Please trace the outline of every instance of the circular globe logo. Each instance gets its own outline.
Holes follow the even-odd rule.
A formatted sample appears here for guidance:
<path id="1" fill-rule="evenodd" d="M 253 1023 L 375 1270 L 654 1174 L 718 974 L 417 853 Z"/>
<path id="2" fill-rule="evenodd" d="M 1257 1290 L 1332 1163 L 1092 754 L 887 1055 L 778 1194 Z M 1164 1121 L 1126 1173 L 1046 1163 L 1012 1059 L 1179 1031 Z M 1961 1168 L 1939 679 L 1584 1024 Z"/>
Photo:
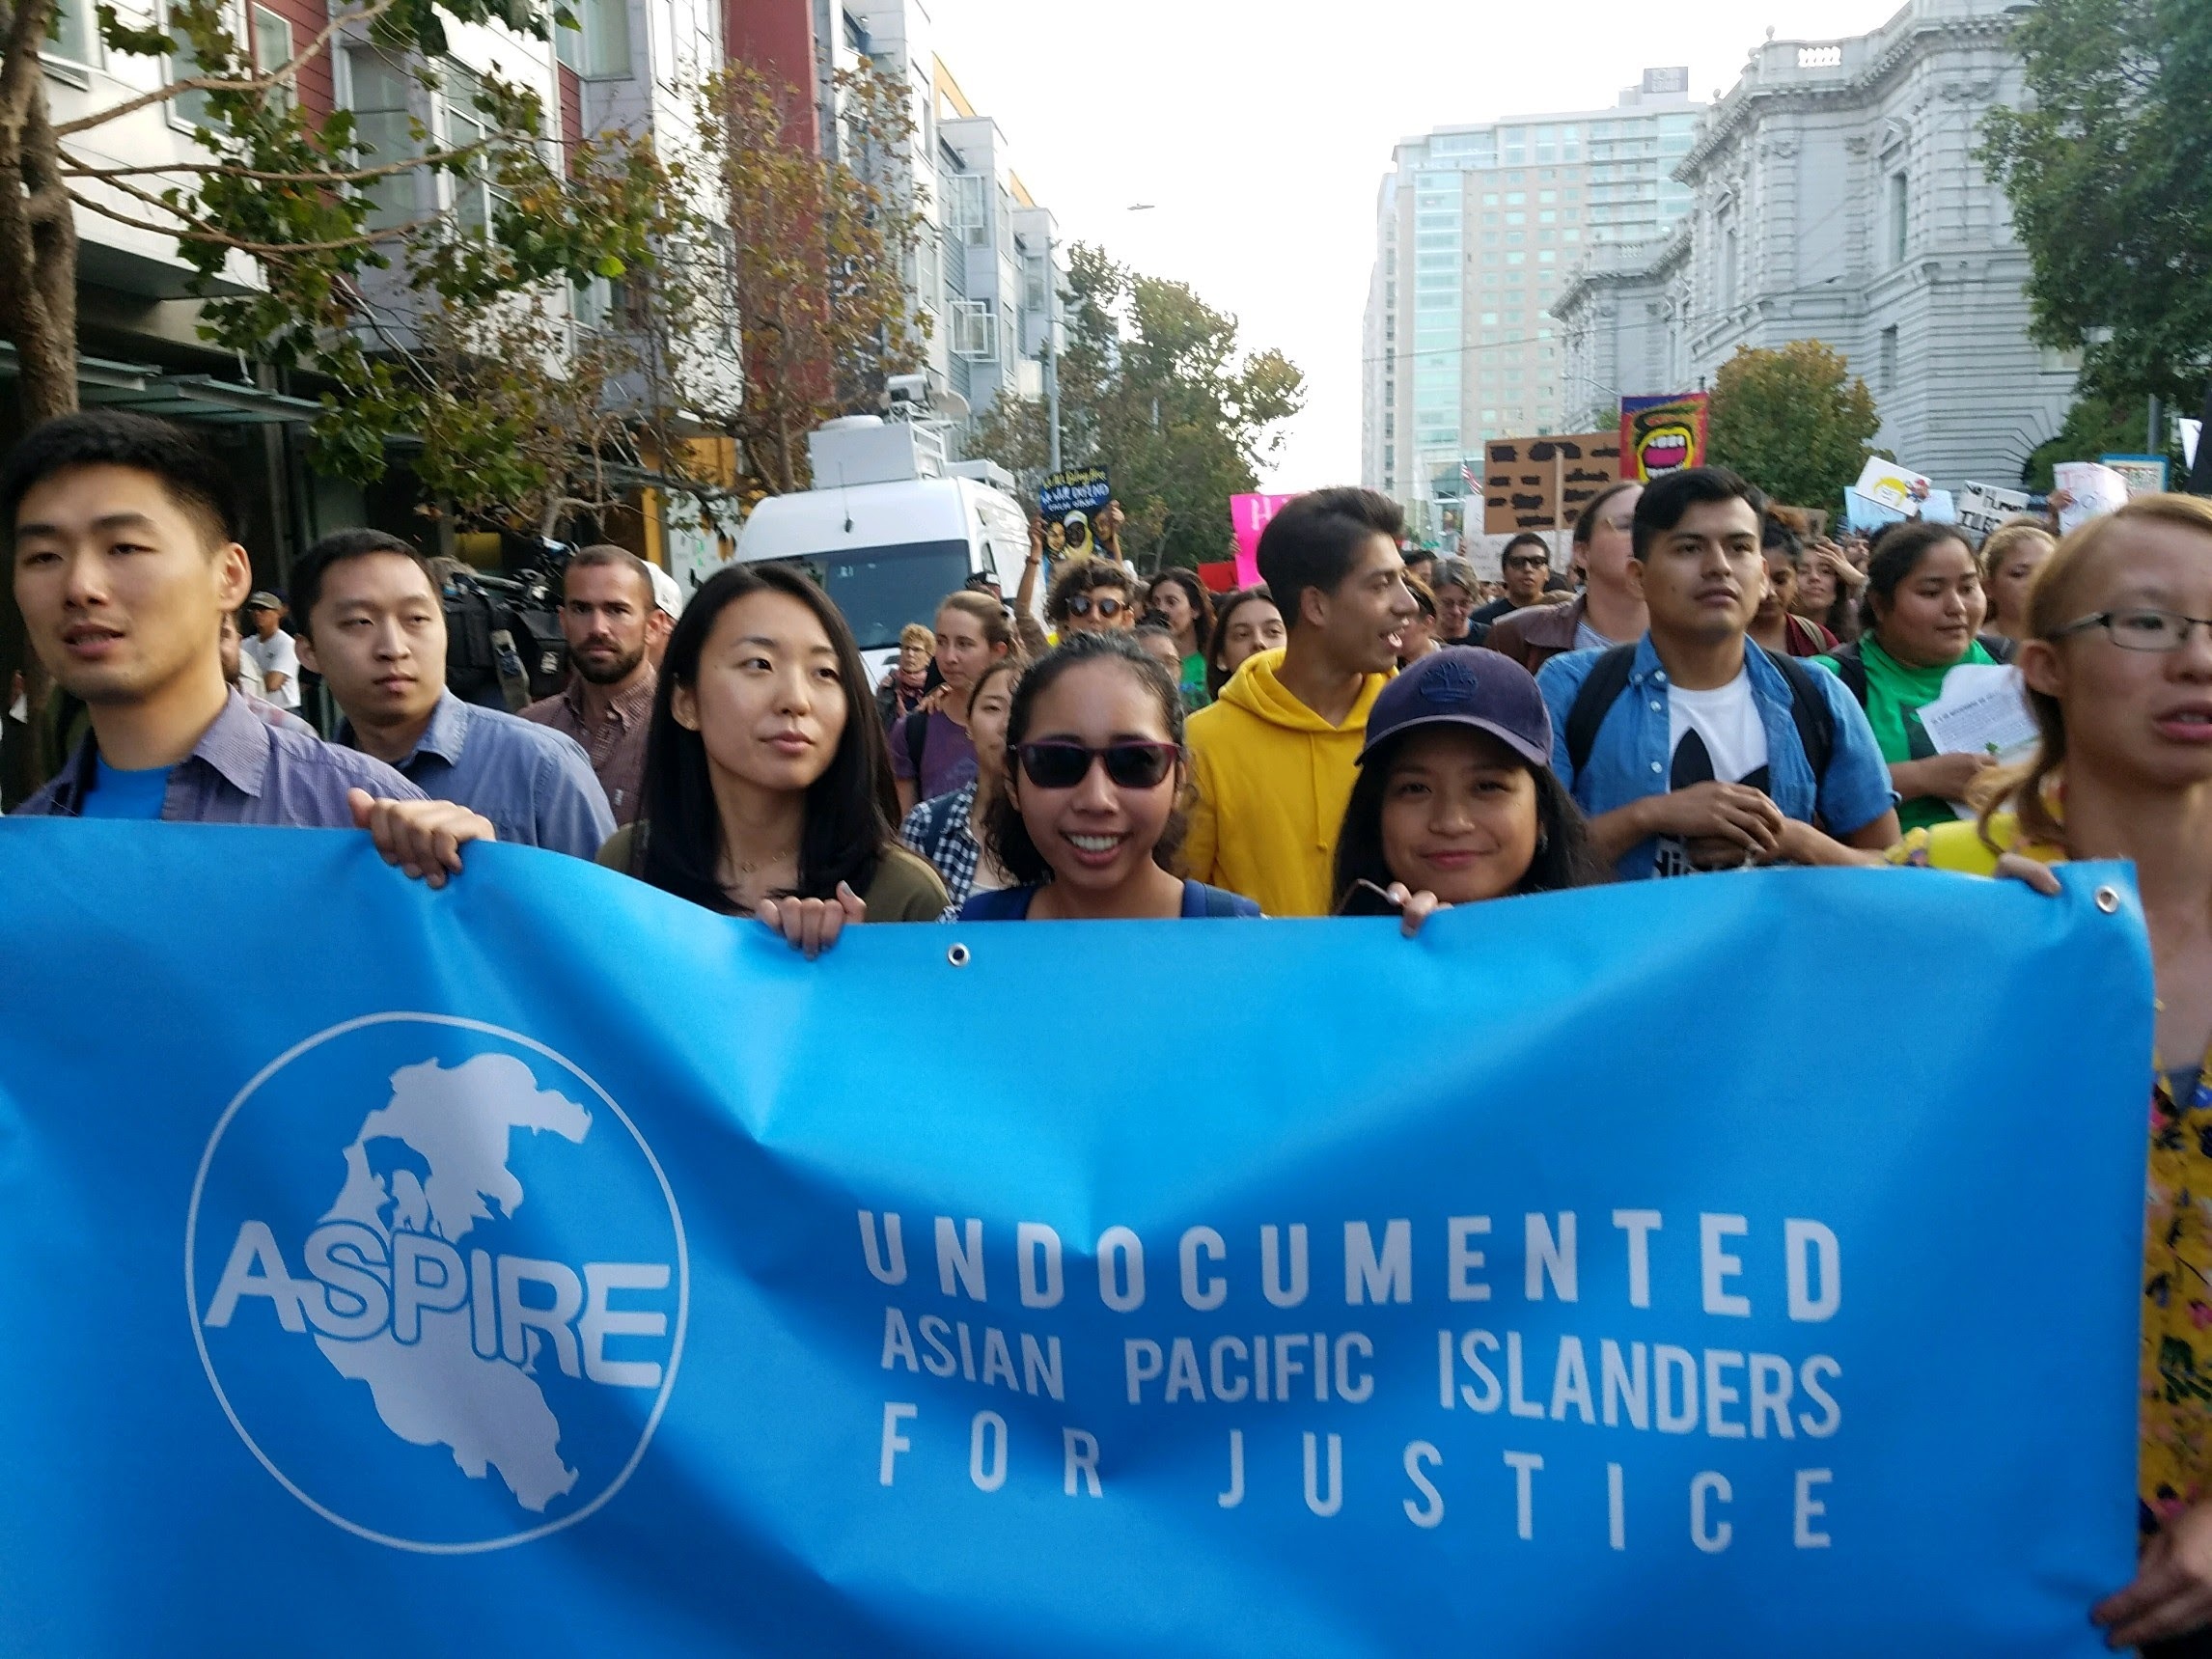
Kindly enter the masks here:
<path id="1" fill-rule="evenodd" d="M 210 1134 L 192 1191 L 185 1237 L 185 1287 L 196 1342 L 218 1401 L 249 1450 L 286 1489 L 335 1526 L 397 1549 L 466 1554 L 522 1543 L 577 1522 L 609 1501 L 642 1460 L 677 1379 L 688 1304 L 688 1262 L 680 1215 L 661 1166 L 626 1113 L 584 1072 L 541 1042 L 486 1024 L 432 1014 L 382 1013 L 316 1034 L 270 1064 L 233 1099 Z"/>

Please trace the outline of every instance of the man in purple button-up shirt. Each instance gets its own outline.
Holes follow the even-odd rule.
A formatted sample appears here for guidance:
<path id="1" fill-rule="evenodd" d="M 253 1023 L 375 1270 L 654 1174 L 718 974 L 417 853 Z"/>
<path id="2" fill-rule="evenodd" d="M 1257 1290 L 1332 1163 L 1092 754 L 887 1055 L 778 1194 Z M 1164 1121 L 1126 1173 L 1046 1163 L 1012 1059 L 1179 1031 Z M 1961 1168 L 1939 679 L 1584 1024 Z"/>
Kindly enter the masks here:
<path id="1" fill-rule="evenodd" d="M 250 560 L 231 532 L 236 516 L 224 469 L 196 439 L 164 422 L 117 411 L 94 411 L 47 422 L 24 436 L 0 470 L 0 517 L 12 530 L 14 590 L 34 651 L 64 690 L 85 703 L 92 730 L 58 776 L 17 810 L 32 815 L 369 829 L 386 859 L 437 884 L 459 868 L 459 844 L 492 832 L 474 813 L 432 800 L 382 764 L 260 720 L 224 680 L 220 651 L 221 622 L 252 585 Z"/>

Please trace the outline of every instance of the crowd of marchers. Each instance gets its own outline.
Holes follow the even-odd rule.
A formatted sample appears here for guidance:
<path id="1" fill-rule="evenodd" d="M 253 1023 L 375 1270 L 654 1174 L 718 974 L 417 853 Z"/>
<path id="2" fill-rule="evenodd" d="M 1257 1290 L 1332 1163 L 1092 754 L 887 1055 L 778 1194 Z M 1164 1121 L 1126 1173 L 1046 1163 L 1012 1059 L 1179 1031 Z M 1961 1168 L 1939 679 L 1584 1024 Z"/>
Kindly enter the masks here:
<path id="1" fill-rule="evenodd" d="M 1360 488 L 1322 489 L 1287 503 L 1259 539 L 1259 585 L 1220 596 L 1175 568 L 1143 583 L 1114 557 L 1061 561 L 1047 586 L 1040 536 L 1011 603 L 981 578 L 908 628 L 897 665 L 874 680 L 843 617 L 805 573 L 780 565 L 730 565 L 680 601 L 629 551 L 594 545 L 570 556 L 562 579 L 569 684 L 515 715 L 462 700 L 446 685 L 447 622 L 440 569 L 407 540 L 367 529 L 327 535 L 292 565 L 287 594 L 257 590 L 226 473 L 188 432 L 143 416 L 94 411 L 34 428 L 0 465 L 14 596 L 53 697 L 12 717 L 41 727 L 56 766 L 18 814 L 366 831 L 386 861 L 437 887 L 461 874 L 471 842 L 512 841 L 587 858 L 724 916 L 755 918 L 813 956 L 853 923 L 1394 915 L 1410 936 L 1437 910 L 1617 882 L 1783 865 L 1941 870 L 2009 877 L 2055 894 L 2054 864 L 2117 858 L 2135 864 L 2158 972 L 2141 1363 L 2141 1568 L 2092 1614 L 2115 1645 L 2212 1653 L 2212 500 L 2146 495 L 2059 539 L 2041 520 L 2006 524 L 1978 543 L 1954 525 L 1900 523 L 1866 546 L 1829 540 L 1726 469 L 1691 468 L 1598 494 L 1575 523 L 1567 572 L 1534 535 L 1506 547 L 1496 593 L 1462 560 L 1406 553 L 1396 505 Z M 2040 734 L 2024 766 L 1938 750 L 1919 717 L 1961 664 L 2014 666 Z M 298 712 L 309 674 L 336 705 L 328 738 Z"/>

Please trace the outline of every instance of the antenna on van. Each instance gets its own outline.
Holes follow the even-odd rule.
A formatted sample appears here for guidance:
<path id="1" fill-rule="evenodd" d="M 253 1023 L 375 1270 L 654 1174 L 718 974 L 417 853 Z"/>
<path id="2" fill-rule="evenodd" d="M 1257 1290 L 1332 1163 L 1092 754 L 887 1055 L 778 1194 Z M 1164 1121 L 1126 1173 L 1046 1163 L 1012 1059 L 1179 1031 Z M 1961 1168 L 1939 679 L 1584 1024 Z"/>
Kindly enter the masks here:
<path id="1" fill-rule="evenodd" d="M 844 513 L 843 532 L 848 535 L 853 531 L 854 525 L 849 510 L 849 498 L 846 492 L 844 465 L 841 461 L 839 467 L 841 506 Z"/>

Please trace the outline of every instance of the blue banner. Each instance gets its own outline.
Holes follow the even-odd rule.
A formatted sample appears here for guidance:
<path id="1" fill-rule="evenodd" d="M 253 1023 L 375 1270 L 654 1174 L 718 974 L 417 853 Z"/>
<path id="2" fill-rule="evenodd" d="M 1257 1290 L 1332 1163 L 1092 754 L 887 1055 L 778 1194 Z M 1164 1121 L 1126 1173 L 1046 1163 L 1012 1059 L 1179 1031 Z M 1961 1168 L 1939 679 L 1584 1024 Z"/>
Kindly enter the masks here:
<path id="1" fill-rule="evenodd" d="M 2111 867 L 2068 869 L 2064 899 L 1926 872 L 1765 872 L 1559 895 L 1445 913 L 1410 943 L 1389 922 L 858 928 L 821 961 L 576 860 L 483 846 L 445 892 L 403 881 L 349 834 L 15 821 L 0 842 L 0 1653 L 27 1654 L 939 1653 L 2083 1654 L 2100 1651 L 2086 1609 L 2130 1577 L 2149 968 L 2133 888 Z"/>

